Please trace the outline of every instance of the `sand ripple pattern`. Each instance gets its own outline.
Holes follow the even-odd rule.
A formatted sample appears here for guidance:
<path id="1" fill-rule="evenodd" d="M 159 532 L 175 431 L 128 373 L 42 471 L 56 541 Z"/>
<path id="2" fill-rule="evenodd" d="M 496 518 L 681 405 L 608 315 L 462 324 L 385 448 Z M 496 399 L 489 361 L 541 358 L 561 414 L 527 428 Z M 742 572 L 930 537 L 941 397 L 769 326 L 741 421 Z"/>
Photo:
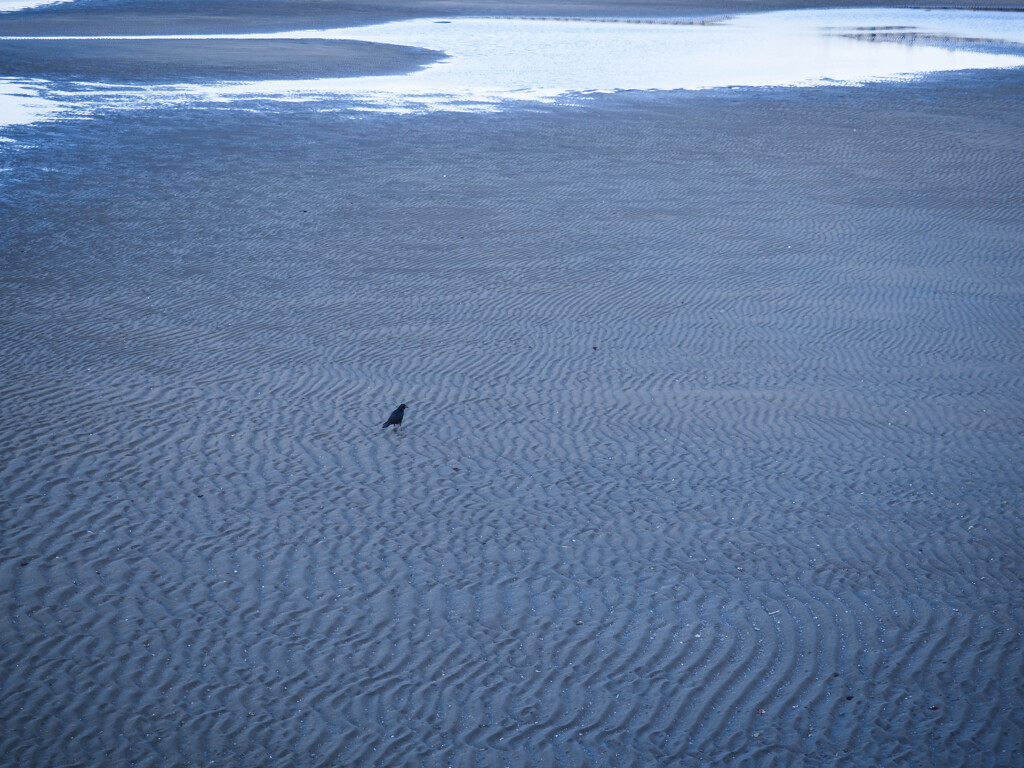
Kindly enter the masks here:
<path id="1" fill-rule="evenodd" d="M 2 360 L 0 763 L 6 766 L 178 765 L 297 766 L 1013 766 L 1022 745 L 1021 611 L 1024 313 L 1020 83 L 935 94 L 925 86 L 835 93 L 677 98 L 623 95 L 583 109 L 396 119 L 315 114 L 162 113 L 48 127 L 38 146 L 15 155 L 3 183 Z M 404 433 L 382 432 L 379 424 L 399 401 L 410 403 Z M 971 114 L 987 130 L 959 133 Z"/>

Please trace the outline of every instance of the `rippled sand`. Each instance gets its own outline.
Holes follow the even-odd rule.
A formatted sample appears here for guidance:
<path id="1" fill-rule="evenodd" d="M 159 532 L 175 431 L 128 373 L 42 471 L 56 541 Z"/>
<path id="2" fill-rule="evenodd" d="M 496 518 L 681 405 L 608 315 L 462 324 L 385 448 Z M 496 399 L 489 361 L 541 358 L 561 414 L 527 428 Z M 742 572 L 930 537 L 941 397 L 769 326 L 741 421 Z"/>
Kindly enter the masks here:
<path id="1" fill-rule="evenodd" d="M 488 115 L 360 116 L 296 105 L 276 111 L 162 110 L 22 128 L 0 174 L 0 357 L 0 578 L 4 627 L 0 652 L 0 765 L 591 766 L 1015 766 L 1022 745 L 1021 556 L 1024 279 L 1020 275 L 1024 80 L 1013 72 L 942 76 L 922 83 L 847 89 L 606 96 L 580 108 L 539 107 Z M 402 433 L 379 428 L 398 402 L 409 403 Z"/>

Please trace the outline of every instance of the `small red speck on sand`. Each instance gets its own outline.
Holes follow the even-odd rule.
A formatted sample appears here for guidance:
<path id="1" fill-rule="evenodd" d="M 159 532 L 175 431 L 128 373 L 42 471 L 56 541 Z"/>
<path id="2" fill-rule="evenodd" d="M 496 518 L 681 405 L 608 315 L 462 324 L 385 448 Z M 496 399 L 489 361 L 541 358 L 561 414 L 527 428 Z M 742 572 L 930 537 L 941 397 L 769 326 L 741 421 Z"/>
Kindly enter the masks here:
<path id="1" fill-rule="evenodd" d="M 460 468 L 458 467 L 452 467 L 453 471 L 460 471 Z"/>
<path id="2" fill-rule="evenodd" d="M 597 350 L 598 348 L 597 346 L 593 346 L 593 350 Z"/>

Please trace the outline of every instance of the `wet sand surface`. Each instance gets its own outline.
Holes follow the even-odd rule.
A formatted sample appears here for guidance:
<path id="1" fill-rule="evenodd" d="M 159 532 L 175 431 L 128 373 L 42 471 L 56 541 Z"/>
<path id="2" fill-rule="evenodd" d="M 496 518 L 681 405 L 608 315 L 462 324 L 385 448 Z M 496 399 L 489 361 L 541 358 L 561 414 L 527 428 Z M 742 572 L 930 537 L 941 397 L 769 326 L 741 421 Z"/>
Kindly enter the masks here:
<path id="1" fill-rule="evenodd" d="M 258 109 L 158 109 L 10 129 L 0 174 L 0 408 L 0 613 L 0 765 L 593 766 L 1015 766 L 1023 744 L 1021 513 L 1024 502 L 1024 228 L 1024 78 L 1009 71 L 944 75 L 905 85 L 600 96 L 575 107 L 521 107 L 494 114 L 362 115 L 299 103 Z M 401 433 L 380 428 L 398 402 L 410 404 Z"/>
<path id="2" fill-rule="evenodd" d="M 409 72 L 443 58 L 439 52 L 400 46 L 384 45 L 348 40 L 141 40 L 16 40 L 0 40 L 0 59 L 3 63 L 2 76 L 112 83 L 170 83 L 236 80 L 348 77 Z"/>

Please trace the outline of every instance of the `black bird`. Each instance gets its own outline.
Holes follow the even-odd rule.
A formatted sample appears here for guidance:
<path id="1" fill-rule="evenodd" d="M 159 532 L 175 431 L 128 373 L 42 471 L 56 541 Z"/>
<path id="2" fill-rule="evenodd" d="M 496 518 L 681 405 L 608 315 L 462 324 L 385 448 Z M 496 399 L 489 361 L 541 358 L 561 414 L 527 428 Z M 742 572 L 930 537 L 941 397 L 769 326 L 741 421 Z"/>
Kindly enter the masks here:
<path id="1" fill-rule="evenodd" d="M 403 403 L 398 406 L 391 414 L 387 420 L 383 425 L 382 428 L 386 428 L 393 425 L 397 428 L 402 424 L 405 410 L 408 407 Z"/>

